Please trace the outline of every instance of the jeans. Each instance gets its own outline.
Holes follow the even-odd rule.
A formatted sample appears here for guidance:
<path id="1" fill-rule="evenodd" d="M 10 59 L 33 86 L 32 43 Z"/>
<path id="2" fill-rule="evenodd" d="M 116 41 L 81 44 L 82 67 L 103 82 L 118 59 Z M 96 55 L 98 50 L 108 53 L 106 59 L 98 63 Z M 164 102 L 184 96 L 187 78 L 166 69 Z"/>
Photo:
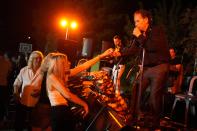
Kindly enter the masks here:
<path id="1" fill-rule="evenodd" d="M 144 69 L 142 83 L 141 82 L 142 86 L 141 93 L 142 95 L 149 86 L 150 88 L 150 94 L 149 101 L 150 111 L 153 117 L 153 122 L 156 126 L 158 124 L 160 117 L 162 113 L 162 100 L 165 88 L 169 70 L 169 65 L 167 64 L 162 64 L 152 67 L 145 67 Z M 137 108 L 137 104 L 139 104 L 141 103 L 137 103 L 138 93 L 139 86 L 134 86 L 132 90 L 132 105 L 131 103 L 132 114 L 135 115 L 136 113 Z M 139 80 L 137 85 L 139 85 Z"/>

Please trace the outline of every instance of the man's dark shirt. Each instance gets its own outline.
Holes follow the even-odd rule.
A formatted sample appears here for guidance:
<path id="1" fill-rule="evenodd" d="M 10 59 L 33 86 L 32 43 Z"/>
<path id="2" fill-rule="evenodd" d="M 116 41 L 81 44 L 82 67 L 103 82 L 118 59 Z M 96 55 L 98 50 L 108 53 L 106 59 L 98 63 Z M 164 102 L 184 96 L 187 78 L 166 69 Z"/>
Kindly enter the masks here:
<path id="1" fill-rule="evenodd" d="M 152 67 L 161 64 L 165 63 L 169 63 L 170 54 L 169 53 L 169 49 L 166 37 L 164 32 L 162 28 L 157 26 L 156 26 L 152 28 L 148 28 L 146 32 L 146 38 L 145 36 L 141 34 L 138 38 L 135 38 L 133 44 L 128 48 L 124 48 L 121 52 L 122 55 L 131 55 L 135 53 L 139 50 L 140 47 L 144 47 L 146 52 L 145 51 L 144 66 L 147 67 Z"/>
<path id="2" fill-rule="evenodd" d="M 180 58 L 176 57 L 174 59 L 170 59 L 170 63 L 169 61 L 170 65 L 174 66 L 178 64 L 181 64 L 181 62 Z M 171 70 L 169 72 L 169 76 L 172 77 L 177 77 L 179 75 L 179 71 L 175 71 Z"/>
<path id="3" fill-rule="evenodd" d="M 174 59 L 170 59 L 170 63 L 169 61 L 170 65 L 174 65 L 181 64 L 181 62 L 180 58 L 176 57 Z"/>

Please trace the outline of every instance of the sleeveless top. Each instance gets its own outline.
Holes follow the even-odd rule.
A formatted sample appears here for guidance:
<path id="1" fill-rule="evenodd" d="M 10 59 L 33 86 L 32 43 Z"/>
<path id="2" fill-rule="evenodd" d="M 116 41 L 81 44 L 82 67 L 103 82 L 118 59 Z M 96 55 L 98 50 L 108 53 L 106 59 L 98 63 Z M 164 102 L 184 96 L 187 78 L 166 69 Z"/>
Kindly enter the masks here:
<path id="1" fill-rule="evenodd" d="M 47 88 L 48 95 L 51 105 L 52 106 L 67 105 L 68 105 L 68 101 L 67 100 L 56 88 L 52 87 L 53 88 L 48 89 L 50 88 Z M 65 86 L 64 88 L 66 88 Z"/>

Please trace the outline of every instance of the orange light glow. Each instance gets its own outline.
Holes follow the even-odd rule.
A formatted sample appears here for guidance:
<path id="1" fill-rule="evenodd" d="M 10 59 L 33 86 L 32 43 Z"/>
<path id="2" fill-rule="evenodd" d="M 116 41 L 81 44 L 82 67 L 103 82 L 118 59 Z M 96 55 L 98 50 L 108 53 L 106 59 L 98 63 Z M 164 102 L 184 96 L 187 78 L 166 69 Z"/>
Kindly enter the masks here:
<path id="1" fill-rule="evenodd" d="M 66 27 L 67 25 L 68 24 L 66 20 L 61 20 L 61 22 L 60 23 L 62 27 Z"/>
<path id="2" fill-rule="evenodd" d="M 70 25 L 72 29 L 76 29 L 77 27 L 77 23 L 74 21 L 70 23 L 72 24 Z"/>

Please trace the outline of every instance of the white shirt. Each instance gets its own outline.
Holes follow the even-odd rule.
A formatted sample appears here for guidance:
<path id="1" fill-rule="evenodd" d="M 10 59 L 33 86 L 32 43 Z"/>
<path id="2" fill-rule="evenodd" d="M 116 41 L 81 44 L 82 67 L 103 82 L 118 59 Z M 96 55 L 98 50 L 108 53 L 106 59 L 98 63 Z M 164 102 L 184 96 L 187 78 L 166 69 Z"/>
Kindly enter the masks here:
<path id="1" fill-rule="evenodd" d="M 35 74 L 32 69 L 33 68 L 29 68 L 28 66 L 26 66 L 20 70 L 20 72 L 15 80 L 14 85 L 21 87 L 22 85 L 22 88 L 20 94 L 20 98 L 22 96 L 25 86 L 29 85 L 30 84 L 32 79 L 33 79 Z"/>

